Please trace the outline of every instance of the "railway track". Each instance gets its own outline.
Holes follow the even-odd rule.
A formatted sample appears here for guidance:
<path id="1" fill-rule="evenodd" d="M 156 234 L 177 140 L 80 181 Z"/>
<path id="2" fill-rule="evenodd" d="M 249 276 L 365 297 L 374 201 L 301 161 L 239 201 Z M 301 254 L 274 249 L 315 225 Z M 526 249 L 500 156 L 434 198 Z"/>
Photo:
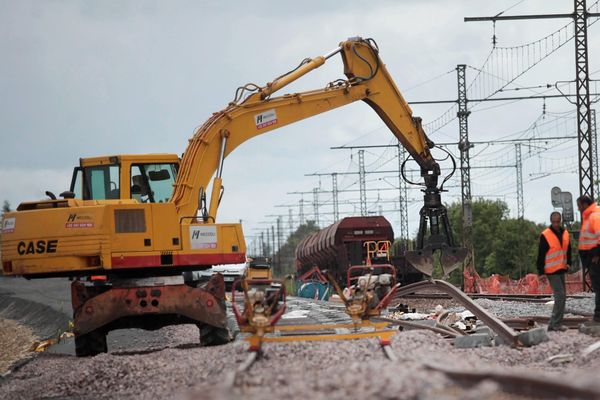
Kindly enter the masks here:
<path id="1" fill-rule="evenodd" d="M 492 294 L 470 293 L 465 294 L 470 298 L 477 299 L 482 298 L 496 300 L 512 301 L 535 302 L 544 303 L 552 298 L 552 294 L 534 294 L 530 295 L 516 294 Z M 445 293 L 414 293 L 401 296 L 407 299 L 451 299 L 452 297 Z M 588 296 L 578 295 L 567 295 L 566 299 L 584 299 Z"/>
<path id="2" fill-rule="evenodd" d="M 548 320 L 543 317 L 534 317 L 515 318 L 503 320 L 498 318 L 481 307 L 468 296 L 453 286 L 443 281 L 435 280 L 431 281 L 423 281 L 402 287 L 397 290 L 395 297 L 397 299 L 415 295 L 420 292 L 434 289 L 440 291 L 445 296 L 464 306 L 498 335 L 502 337 L 505 342 L 514 346 L 532 345 L 532 343 L 523 342 L 517 330 L 526 330 L 535 327 L 536 322 L 543 322 Z M 423 325 L 415 322 L 397 320 L 379 316 L 371 319 L 377 323 L 386 323 L 392 326 L 397 326 L 412 329 L 427 329 L 451 339 L 468 334 L 438 322 L 432 326 Z M 234 388 L 241 375 L 246 372 L 259 360 L 262 353 L 260 346 L 251 347 L 255 351 L 250 351 L 246 360 L 237 366 L 227 379 L 225 384 L 229 388 Z M 380 339 L 381 349 L 390 361 L 397 361 L 398 358 L 390 345 L 389 339 Z M 580 324 L 585 317 L 580 317 L 575 319 L 567 319 L 570 325 Z M 297 339 L 289 338 L 293 340 L 312 340 L 296 335 Z M 262 338 L 266 341 L 283 341 L 274 339 Z M 348 335 L 340 335 L 340 338 L 349 339 Z M 428 296 L 432 293 L 424 293 L 423 296 Z M 293 328 L 284 326 L 279 329 Z M 439 292 L 435 298 L 439 298 Z"/>
<path id="3" fill-rule="evenodd" d="M 225 389 L 231 392 L 237 385 L 240 380 L 242 375 L 250 370 L 252 366 L 253 366 L 262 359 L 263 353 L 263 349 L 258 351 L 248 351 L 248 354 L 245 360 L 236 367 L 234 371 L 230 372 L 224 381 L 224 385 Z M 393 350 L 389 343 L 385 343 L 387 344 L 381 345 L 381 349 L 384 355 L 389 361 L 396 362 L 398 361 L 398 357 Z"/>
<path id="4" fill-rule="evenodd" d="M 420 367 L 443 374 L 460 390 L 466 391 L 473 390 L 479 390 L 477 386 L 486 381 L 492 382 L 498 386 L 494 390 L 496 395 L 517 396 L 524 399 L 580 399 L 585 400 L 600 399 L 600 390 L 587 383 L 579 383 L 573 380 L 557 379 L 553 376 L 535 374 L 528 372 L 509 370 L 453 367 L 435 362 L 424 360 Z M 262 352 L 252 351 L 247 356 L 225 380 L 224 385 L 228 393 L 232 395 L 235 388 L 239 387 L 245 373 L 262 360 Z M 382 346 L 383 353 L 388 360 L 393 363 L 403 362 L 394 352 L 391 346 Z M 460 393 L 453 393 L 457 395 L 460 399 Z M 482 393 L 483 397 L 490 393 Z"/>
<path id="5" fill-rule="evenodd" d="M 595 400 L 600 399 L 600 391 L 594 388 L 554 377 L 535 375 L 528 372 L 519 371 L 519 372 L 495 370 L 490 369 L 486 370 L 481 370 L 454 368 L 430 362 L 424 364 L 428 369 L 443 373 L 453 380 L 463 385 L 470 386 L 474 386 L 485 380 L 489 380 L 494 382 L 500 386 L 502 390 L 512 395 L 516 395 L 536 398 L 553 399 L 568 399 Z"/>
<path id="6" fill-rule="evenodd" d="M 425 290 L 436 289 L 443 292 L 459 303 L 463 305 L 499 335 L 503 337 L 506 342 L 515 346 L 523 345 L 517 332 L 501 320 L 488 312 L 459 290 L 444 281 L 433 280 L 415 283 L 398 289 L 395 297 L 399 298 L 404 295 Z M 260 336 L 258 344 L 252 345 L 252 339 L 257 340 L 253 333 L 249 338 L 251 344 L 249 353 L 245 361 L 238 365 L 234 371 L 227 377 L 226 384 L 227 389 L 233 389 L 241 374 L 247 372 L 260 358 L 263 351 L 259 344 L 263 341 L 281 341 L 280 338 L 270 338 Z M 383 322 L 392 326 L 401 326 L 407 328 L 413 328 L 429 329 L 446 337 L 453 338 L 466 333 L 437 322 L 434 326 L 424 326 L 419 324 L 382 317 L 374 317 L 375 324 Z M 386 358 L 397 362 L 398 358 L 390 345 L 390 335 L 380 338 L 380 344 Z M 351 335 L 330 335 L 333 340 L 349 339 Z M 305 336 L 295 336 L 295 340 L 312 340 Z M 283 326 L 278 329 L 293 328 L 293 326 Z M 357 333 L 355 338 L 360 338 Z"/>
<path id="7" fill-rule="evenodd" d="M 264 349 L 264 355 L 254 352 L 240 355 L 240 343 L 212 348 L 193 346 L 182 349 L 197 337 L 195 327 L 178 326 L 168 330 L 174 344 L 181 346 L 128 353 L 112 351 L 104 356 L 85 359 L 47 354 L 37 357 L 0 384 L 0 398 L 40 398 L 64 392 L 66 385 L 75 398 L 93 390 L 108 390 L 105 398 L 125 397 L 151 389 L 158 397 L 168 397 L 181 388 L 173 387 L 171 376 L 182 376 L 184 386 L 202 398 L 214 393 L 211 398 L 305 398 L 326 399 L 333 392 L 343 394 L 348 382 L 362 379 L 347 398 L 378 398 L 404 394 L 408 397 L 435 398 L 442 394 L 448 399 L 477 398 L 515 398 L 581 399 L 600 398 L 600 386 L 578 385 L 574 378 L 587 373 L 589 385 L 594 385 L 593 371 L 597 370 L 597 346 L 594 353 L 586 353 L 598 340 L 574 331 L 553 334 L 551 343 L 543 348 L 520 348 L 516 350 L 506 346 L 472 349 L 458 349 L 451 345 L 453 332 L 442 327 L 437 336 L 422 331 L 408 330 L 394 336 L 391 346 L 378 347 L 374 341 L 357 340 L 340 342 L 270 343 Z M 310 302 L 295 298 L 290 300 L 290 308 L 312 310 L 309 319 L 311 323 L 343 323 L 341 307 L 321 302 Z M 543 317 L 530 315 L 523 318 L 503 319 L 505 324 L 517 331 L 529 323 L 543 323 Z M 558 388 L 543 389 L 553 377 L 549 371 L 569 377 Z M 537 378 L 532 380 L 518 372 L 524 368 L 535 372 Z M 370 382 L 387 382 L 387 389 L 374 388 Z M 303 318 L 283 320 L 288 324 L 301 323 Z M 213 368 L 218 375 L 205 374 Z M 396 321 L 395 325 L 405 325 L 406 321 Z M 438 385 L 430 388 L 431 381 L 437 381 Z M 540 358 L 540 352 L 548 354 Z M 457 366 L 468 367 L 465 371 Z"/>

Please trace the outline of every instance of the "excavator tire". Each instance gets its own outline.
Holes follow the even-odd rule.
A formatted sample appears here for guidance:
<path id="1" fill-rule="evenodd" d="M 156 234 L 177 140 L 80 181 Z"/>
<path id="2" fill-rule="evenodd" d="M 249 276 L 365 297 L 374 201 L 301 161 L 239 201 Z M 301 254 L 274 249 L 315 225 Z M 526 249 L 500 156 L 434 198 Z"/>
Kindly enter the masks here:
<path id="1" fill-rule="evenodd" d="M 98 354 L 107 352 L 107 345 L 106 334 L 99 330 L 95 330 L 91 332 L 83 335 L 75 336 L 75 348 L 76 356 L 81 357 L 94 356 Z"/>
<path id="2" fill-rule="evenodd" d="M 201 346 L 212 346 L 225 344 L 230 342 L 232 339 L 229 329 L 225 328 L 221 328 L 213 326 L 206 324 L 201 324 L 203 325 L 198 325 L 200 342 Z"/>

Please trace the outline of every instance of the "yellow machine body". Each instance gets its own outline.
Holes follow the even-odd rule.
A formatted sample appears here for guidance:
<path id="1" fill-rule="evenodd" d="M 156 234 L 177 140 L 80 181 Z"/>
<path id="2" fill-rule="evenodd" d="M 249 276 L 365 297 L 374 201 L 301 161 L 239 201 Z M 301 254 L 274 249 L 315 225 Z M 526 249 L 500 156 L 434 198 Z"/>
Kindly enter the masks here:
<path id="1" fill-rule="evenodd" d="M 144 155 L 124 155 L 81 159 L 79 168 L 83 171 L 95 168 L 100 171 L 112 168 L 118 171 L 108 178 L 110 187 L 118 188 L 118 199 L 94 199 L 70 198 L 22 203 L 16 211 L 4 214 L 2 229 L 2 265 L 4 275 L 46 276 L 69 275 L 92 275 L 106 273 L 108 269 L 117 273 L 121 271 L 137 274 L 143 270 L 149 274 L 179 274 L 181 269 L 199 269 L 213 265 L 244 262 L 245 256 L 245 244 L 240 224 L 218 224 L 201 222 L 193 215 L 187 217 L 177 215 L 175 205 L 169 201 L 173 184 L 164 202 L 142 203 L 132 189 L 132 172 L 135 166 L 171 166 L 175 176 L 180 159 L 174 154 L 149 154 Z M 108 197 L 109 191 L 104 191 L 103 197 Z"/>

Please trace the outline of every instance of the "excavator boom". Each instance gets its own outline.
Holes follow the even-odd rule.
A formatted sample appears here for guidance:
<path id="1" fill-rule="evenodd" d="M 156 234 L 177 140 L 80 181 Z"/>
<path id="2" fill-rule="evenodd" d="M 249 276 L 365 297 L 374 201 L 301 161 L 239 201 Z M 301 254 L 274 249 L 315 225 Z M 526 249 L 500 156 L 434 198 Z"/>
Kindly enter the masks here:
<path id="1" fill-rule="evenodd" d="M 400 93 L 380 59 L 374 43 L 360 38 L 354 38 L 341 43 L 339 47 L 326 56 L 320 56 L 306 62 L 292 72 L 276 79 L 262 87 L 254 86 L 257 90 L 245 98 L 231 103 L 223 110 L 214 114 L 195 132 L 183 157 L 181 169 L 176 182 L 172 200 L 181 215 L 193 215 L 198 208 L 198 194 L 207 188 L 210 178 L 217 171 L 216 179 L 221 179 L 223 159 L 242 143 L 254 137 L 290 124 L 334 109 L 361 100 L 373 108 L 422 169 L 439 174 L 439 168 L 428 150 L 432 145 L 421 128 L 420 119 L 413 119 L 411 109 Z M 346 79 L 330 83 L 323 89 L 272 97 L 274 93 L 307 73 L 324 64 L 327 58 L 338 53 L 342 55 Z M 213 188 L 210 211 L 207 216 L 209 220 L 215 221 L 220 190 L 217 184 Z"/>
<path id="2" fill-rule="evenodd" d="M 467 254 L 466 250 L 455 246 L 452 237 L 445 208 L 441 202 L 438 180 L 441 169 L 429 151 L 434 145 L 427 137 L 422 128 L 420 118 L 413 117 L 411 109 L 401 94 L 380 58 L 378 48 L 372 39 L 352 38 L 343 42 L 334 50 L 326 55 L 304 60 L 298 68 L 262 86 L 250 84 L 239 89 L 235 100 L 223 110 L 215 114 L 196 131 L 183 157 L 181 171 L 177 178 L 172 199 L 180 216 L 192 215 L 200 208 L 205 222 L 215 223 L 222 190 L 223 161 L 236 147 L 251 138 L 318 114 L 361 100 L 368 104 L 379 116 L 420 166 L 424 180 L 424 207 L 422 207 L 417 250 L 407 253 L 408 260 L 418 269 L 430 277 L 433 273 L 434 251 L 442 249 L 441 265 L 445 275 L 458 267 Z M 275 93 L 299 78 L 322 65 L 338 53 L 342 56 L 346 79 L 331 82 L 322 89 L 273 97 Z M 205 196 L 210 178 L 214 174 L 210 203 L 206 205 Z M 246 98 L 240 98 L 245 91 L 253 91 Z M 426 238 L 428 229 L 431 234 Z"/>

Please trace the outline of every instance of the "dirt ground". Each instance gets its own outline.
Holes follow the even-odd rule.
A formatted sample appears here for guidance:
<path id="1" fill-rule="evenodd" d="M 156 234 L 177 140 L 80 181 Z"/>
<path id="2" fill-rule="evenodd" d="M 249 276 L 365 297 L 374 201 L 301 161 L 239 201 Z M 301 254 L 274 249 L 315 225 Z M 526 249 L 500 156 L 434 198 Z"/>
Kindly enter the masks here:
<path id="1" fill-rule="evenodd" d="M 31 354 L 31 348 L 33 344 L 37 339 L 32 330 L 28 327 L 9 319 L 0 319 L 0 375 L 5 373 L 13 363 Z"/>

